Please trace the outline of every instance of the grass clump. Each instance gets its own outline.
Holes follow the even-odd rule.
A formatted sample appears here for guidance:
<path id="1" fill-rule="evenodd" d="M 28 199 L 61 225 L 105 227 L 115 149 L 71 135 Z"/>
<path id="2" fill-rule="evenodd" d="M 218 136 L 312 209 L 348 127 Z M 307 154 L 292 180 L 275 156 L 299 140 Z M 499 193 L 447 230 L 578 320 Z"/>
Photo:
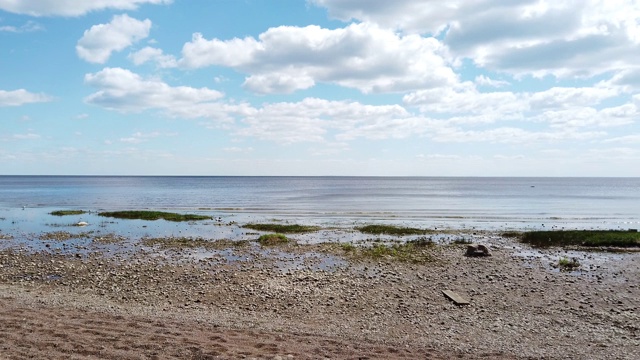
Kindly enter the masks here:
<path id="1" fill-rule="evenodd" d="M 243 226 L 247 228 L 259 231 L 267 231 L 279 233 L 300 233 L 311 232 L 320 230 L 320 227 L 314 226 L 310 226 L 294 224 L 276 224 L 251 223 Z"/>
<path id="2" fill-rule="evenodd" d="M 540 247 L 561 246 L 576 246 L 599 247 L 609 246 L 614 247 L 640 247 L 640 234 L 636 231 L 608 230 L 572 230 L 570 231 L 533 231 L 527 232 L 522 235 L 522 242 Z"/>
<path id="3" fill-rule="evenodd" d="M 394 244 L 390 245 L 382 244 L 375 244 L 370 247 L 365 247 L 359 248 L 358 255 L 366 258 L 379 259 L 383 259 L 418 264 L 433 261 L 433 250 L 432 252 L 433 243 L 429 241 L 416 240 L 402 244 Z"/>
<path id="4" fill-rule="evenodd" d="M 357 248 L 356 247 L 354 244 L 350 243 L 341 243 L 340 246 L 341 249 L 346 252 L 355 252 Z"/>
<path id="5" fill-rule="evenodd" d="M 147 246 L 154 246 L 158 245 L 162 248 L 207 248 L 210 242 L 204 239 L 200 238 L 178 237 L 166 237 L 164 238 L 146 238 L 142 240 L 142 243 Z"/>
<path id="6" fill-rule="evenodd" d="M 379 242 L 374 242 L 371 246 L 357 245 L 350 243 L 324 243 L 317 245 L 320 251 L 336 255 L 342 255 L 354 260 L 378 261 L 391 262 L 401 262 L 417 264 L 423 264 L 435 262 L 437 258 L 435 256 L 437 249 L 436 244 L 429 239 L 425 238 L 418 239 L 404 243 L 387 244 Z"/>
<path id="7" fill-rule="evenodd" d="M 73 239 L 86 238 L 90 236 L 91 232 L 86 232 L 75 234 L 69 232 L 63 231 L 57 232 L 49 232 L 41 234 L 40 233 L 39 240 L 60 241 L 65 241 Z"/>
<path id="8" fill-rule="evenodd" d="M 562 257 L 564 258 L 560 258 L 557 265 L 560 270 L 567 271 L 571 271 L 580 267 L 580 263 L 579 262 L 576 258 L 569 259 L 566 257 Z"/>
<path id="9" fill-rule="evenodd" d="M 508 231 L 503 233 L 502 232 L 501 236 L 507 238 L 517 238 L 523 235 L 522 234 L 522 233 L 514 231 Z"/>
<path id="10" fill-rule="evenodd" d="M 284 244 L 289 243 L 290 241 L 286 236 L 286 235 L 278 233 L 273 233 L 271 234 L 266 234 L 259 237 L 257 241 L 262 245 L 265 246 L 270 246 Z"/>
<path id="11" fill-rule="evenodd" d="M 50 213 L 51 215 L 58 216 L 78 215 L 81 215 L 86 213 L 86 211 L 80 210 L 58 210 Z"/>
<path id="12" fill-rule="evenodd" d="M 147 246 L 158 246 L 164 249 L 189 249 L 200 248 L 210 250 L 215 250 L 232 248 L 236 248 L 248 245 L 248 241 L 234 241 L 222 239 L 222 240 L 211 241 L 203 238 L 179 237 L 167 237 L 163 238 L 143 238 L 142 243 Z"/>
<path id="13" fill-rule="evenodd" d="M 161 219 L 169 221 L 177 221 L 175 222 L 183 221 L 206 220 L 211 220 L 210 216 L 197 215 L 193 214 L 181 214 L 156 211 L 117 211 L 113 212 L 102 212 L 97 215 L 116 218 L 125 219 L 156 220 Z"/>
<path id="14" fill-rule="evenodd" d="M 406 227 L 399 227 L 391 225 L 368 225 L 359 227 L 355 229 L 363 233 L 374 234 L 382 234 L 402 236 L 407 235 L 420 235 L 427 234 L 428 230 Z"/>

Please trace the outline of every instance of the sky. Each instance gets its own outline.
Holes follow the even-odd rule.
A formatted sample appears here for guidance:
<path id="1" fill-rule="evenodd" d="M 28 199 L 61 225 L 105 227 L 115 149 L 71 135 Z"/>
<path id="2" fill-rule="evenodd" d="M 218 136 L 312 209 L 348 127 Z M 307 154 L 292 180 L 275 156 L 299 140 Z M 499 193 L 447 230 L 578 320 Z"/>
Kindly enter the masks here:
<path id="1" fill-rule="evenodd" d="M 640 176 L 640 0 L 629 0 L 161 0 L 0 0 L 0 175 L 214 175 L 399 176 Z"/>

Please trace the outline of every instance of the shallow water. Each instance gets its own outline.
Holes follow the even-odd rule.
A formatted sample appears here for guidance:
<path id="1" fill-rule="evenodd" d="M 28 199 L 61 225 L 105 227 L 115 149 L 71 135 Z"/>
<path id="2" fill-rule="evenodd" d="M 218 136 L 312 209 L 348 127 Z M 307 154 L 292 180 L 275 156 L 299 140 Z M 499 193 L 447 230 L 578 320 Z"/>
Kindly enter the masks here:
<path id="1" fill-rule="evenodd" d="M 62 245 L 69 247 L 82 247 L 89 237 L 115 234 L 136 241 L 145 237 L 189 237 L 213 240 L 255 240 L 261 233 L 241 227 L 248 223 L 291 223 L 321 226 L 325 231 L 290 236 L 303 243 L 338 242 L 396 241 L 397 237 L 363 234 L 353 229 L 358 226 L 378 223 L 445 231 L 428 237 L 437 242 L 449 242 L 468 235 L 454 235 L 457 230 L 469 234 L 477 230 L 586 229 L 623 229 L 640 227 L 640 178 L 398 178 L 354 177 L 146 177 L 0 176 L 0 236 L 11 236 L 13 244 L 39 246 L 38 234 L 65 231 L 73 234 L 90 233 L 87 238 L 72 239 Z M 134 210 L 159 210 L 207 215 L 222 221 L 174 222 L 112 219 L 98 216 L 97 211 Z M 58 217 L 50 215 L 51 210 L 79 209 L 91 212 L 83 215 Z M 84 227 L 72 226 L 81 221 L 89 223 Z M 0 240 L 0 247 L 7 246 L 7 240 Z"/>
<path id="2" fill-rule="evenodd" d="M 225 222 L 234 221 L 243 222 L 255 220 L 262 221 L 274 218 L 304 223 L 335 224 L 342 226 L 356 222 L 372 222 L 381 221 L 406 226 L 473 228 L 489 229 L 506 227 L 532 228 L 556 226 L 573 228 L 630 227 L 640 225 L 640 178 L 449 178 L 427 177 L 117 177 L 67 176 L 0 176 L 0 209 L 43 208 L 106 211 L 129 209 L 148 209 L 195 212 L 222 217 Z"/>

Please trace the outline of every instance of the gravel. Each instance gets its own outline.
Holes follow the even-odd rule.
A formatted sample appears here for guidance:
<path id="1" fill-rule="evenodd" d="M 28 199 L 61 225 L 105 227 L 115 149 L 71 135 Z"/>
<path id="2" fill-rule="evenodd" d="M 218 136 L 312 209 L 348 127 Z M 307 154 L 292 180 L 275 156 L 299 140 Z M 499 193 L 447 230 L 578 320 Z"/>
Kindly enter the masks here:
<path id="1" fill-rule="evenodd" d="M 292 244 L 266 250 L 257 245 L 209 250 L 152 248 L 134 245 L 128 251 L 115 254 L 85 246 L 80 252 L 33 251 L 11 248 L 0 251 L 0 294 L 18 296 L 25 300 L 108 313 L 193 320 L 216 327 L 323 336 L 415 349 L 433 349 L 466 357 L 482 357 L 570 359 L 640 359 L 640 288 L 639 283 L 640 253 L 616 254 L 596 253 L 595 261 L 586 261 L 593 253 L 580 253 L 585 258 L 576 272 L 563 272 L 553 267 L 554 259 L 563 253 L 558 249 L 538 251 L 499 237 L 487 235 L 483 239 L 491 249 L 492 257 L 465 257 L 466 245 L 440 245 L 433 247 L 433 261 L 415 264 L 401 262 L 389 257 L 374 259 L 353 257 L 335 247 Z M 453 290 L 471 302 L 470 306 L 456 306 L 442 294 L 442 290 Z M 523 249 L 533 255 L 522 256 Z"/>

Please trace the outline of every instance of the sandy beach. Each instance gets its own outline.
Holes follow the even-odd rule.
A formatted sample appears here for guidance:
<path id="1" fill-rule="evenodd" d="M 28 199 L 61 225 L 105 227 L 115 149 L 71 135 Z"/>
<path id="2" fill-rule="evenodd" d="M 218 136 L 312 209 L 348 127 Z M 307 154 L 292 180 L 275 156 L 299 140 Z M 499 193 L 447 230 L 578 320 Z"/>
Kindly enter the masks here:
<path id="1" fill-rule="evenodd" d="M 245 247 L 222 242 L 205 256 L 198 248 L 172 248 L 132 246 L 127 252 L 115 255 L 85 247 L 82 253 L 55 251 L 56 242 L 45 236 L 48 251 L 11 248 L 0 251 L 0 318 L 1 358 L 104 359 L 229 359 L 244 358 L 267 359 L 385 359 L 512 358 L 535 359 L 632 359 L 640 357 L 639 253 L 569 252 L 562 249 L 536 250 L 489 232 L 474 238 L 490 246 L 491 257 L 465 257 L 466 245 L 444 244 L 425 248 L 429 260 L 418 263 L 402 262 L 390 257 L 370 258 L 356 257 L 335 244 L 288 244 L 264 249 L 254 242 Z M 554 257 L 568 255 L 580 257 L 581 266 L 577 272 L 562 272 L 552 266 Z M 441 292 L 450 289 L 469 301 L 471 305 L 457 306 Z"/>

